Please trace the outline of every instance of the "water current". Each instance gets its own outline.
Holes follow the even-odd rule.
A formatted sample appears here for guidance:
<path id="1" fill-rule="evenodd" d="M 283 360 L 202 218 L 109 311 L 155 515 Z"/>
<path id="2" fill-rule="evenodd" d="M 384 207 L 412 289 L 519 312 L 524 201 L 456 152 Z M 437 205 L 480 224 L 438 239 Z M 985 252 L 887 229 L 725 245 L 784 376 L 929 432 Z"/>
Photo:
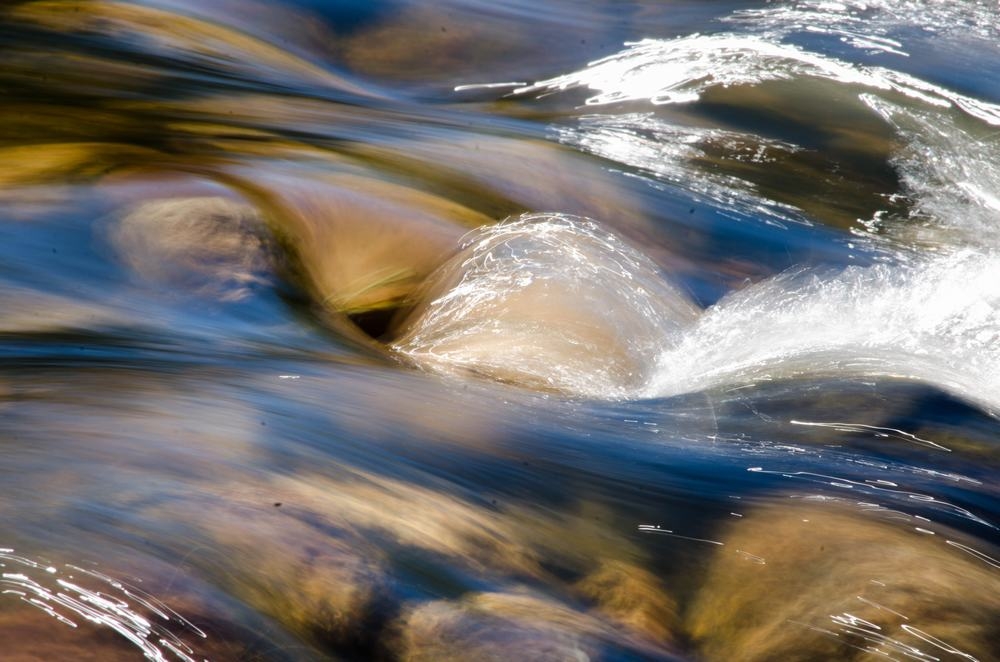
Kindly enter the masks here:
<path id="1" fill-rule="evenodd" d="M 987 0 L 611 1 L 351 0 L 7 0 L 0 9 L 0 659 L 53 660 L 1000 660 L 1000 7 Z"/>

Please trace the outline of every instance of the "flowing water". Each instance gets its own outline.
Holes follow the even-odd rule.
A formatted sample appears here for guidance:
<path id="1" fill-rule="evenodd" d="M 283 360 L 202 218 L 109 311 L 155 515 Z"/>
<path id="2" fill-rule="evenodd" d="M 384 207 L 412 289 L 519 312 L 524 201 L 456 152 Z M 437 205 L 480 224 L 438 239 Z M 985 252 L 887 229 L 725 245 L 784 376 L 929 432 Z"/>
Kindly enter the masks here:
<path id="1" fill-rule="evenodd" d="M 0 7 L 0 355 L 0 658 L 7 660 L 394 660 L 999 660 L 1000 648 L 1000 7 L 990 0 L 611 1 L 357 0 L 9 0 Z"/>

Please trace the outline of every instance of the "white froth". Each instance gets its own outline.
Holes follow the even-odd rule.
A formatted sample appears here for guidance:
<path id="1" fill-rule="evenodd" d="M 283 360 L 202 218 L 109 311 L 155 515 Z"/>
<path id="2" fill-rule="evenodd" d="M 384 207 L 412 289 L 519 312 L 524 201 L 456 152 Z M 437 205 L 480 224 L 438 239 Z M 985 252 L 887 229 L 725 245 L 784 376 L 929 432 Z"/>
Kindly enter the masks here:
<path id="1" fill-rule="evenodd" d="M 565 391 L 603 397 L 660 397 L 796 377 L 884 377 L 919 380 L 1000 414 L 1000 155 L 1000 106 L 890 68 L 852 62 L 804 48 L 798 36 L 824 34 L 871 57 L 900 58 L 926 42 L 930 29 L 943 38 L 981 41 L 987 51 L 1000 42 L 995 3 L 878 2 L 802 0 L 736 12 L 719 23 L 732 32 L 639 41 L 576 72 L 521 87 L 516 93 L 546 95 L 573 89 L 586 90 L 589 114 L 556 131 L 561 141 L 678 186 L 711 201 L 722 213 L 729 209 L 773 223 L 804 218 L 800 211 L 762 197 L 750 183 L 718 173 L 701 171 L 693 166 L 705 141 L 742 141 L 759 146 L 758 163 L 798 148 L 747 134 L 671 125 L 653 106 L 692 103 L 712 88 L 809 78 L 829 84 L 831 98 L 855 97 L 894 132 L 900 144 L 891 158 L 913 211 L 910 218 L 893 218 L 884 213 L 867 222 L 887 236 L 884 264 L 833 271 L 799 269 L 733 293 L 692 320 L 690 310 L 671 320 L 683 307 L 669 284 L 666 307 L 650 299 L 660 274 L 631 251 L 617 259 L 622 242 L 600 241 L 597 253 L 588 252 L 604 231 L 584 219 L 560 218 L 556 235 L 547 236 L 544 222 L 512 224 L 481 234 L 448 269 L 455 288 L 438 296 L 399 347 L 418 361 L 499 375 L 505 361 L 520 366 L 509 376 L 548 381 Z M 558 324 L 513 327 L 495 308 L 528 292 L 518 279 L 540 274 L 559 285 L 545 302 L 566 295 L 582 308 L 603 306 L 602 322 L 617 331 L 613 341 L 586 347 L 599 356 L 567 363 L 532 336 L 565 334 Z M 653 362 L 655 367 L 621 380 L 603 361 L 614 360 L 617 344 L 635 329 L 640 340 L 625 344 L 631 366 Z M 509 333 L 514 349 L 499 349 L 501 334 Z M 615 269 L 589 270 L 597 262 L 615 263 Z M 518 251 L 501 248 L 516 234 Z M 643 283 L 640 297 L 630 290 L 637 281 Z M 622 313 L 642 301 L 642 312 Z M 578 279 L 587 294 L 573 290 Z"/>
<path id="2" fill-rule="evenodd" d="M 724 33 L 712 35 L 696 34 L 675 39 L 647 39 L 627 44 L 623 51 L 589 64 L 585 69 L 515 89 L 517 94 L 545 94 L 583 87 L 595 93 L 586 100 L 587 105 L 604 106 L 626 102 L 647 101 L 655 105 L 696 102 L 708 89 L 804 78 L 815 78 L 870 90 L 893 92 L 930 105 L 958 108 L 984 121 L 1000 126 L 1000 106 L 973 98 L 892 69 L 854 64 L 762 36 Z"/>
<path id="3" fill-rule="evenodd" d="M 822 30 L 832 30 L 839 20 L 852 23 L 860 7 L 852 5 L 834 11 L 824 3 L 798 3 L 791 15 L 775 6 L 757 28 L 758 34 L 696 34 L 669 40 L 649 39 L 627 45 L 621 52 L 590 64 L 585 69 L 517 89 L 520 94 L 549 94 L 577 88 L 591 92 L 586 102 L 591 113 L 555 130 L 555 137 L 561 142 L 647 174 L 654 186 L 664 182 L 715 206 L 720 212 L 753 217 L 770 225 L 811 224 L 805 212 L 761 195 L 752 182 L 696 165 L 703 144 L 712 141 L 738 141 L 759 146 L 761 161 L 800 148 L 748 133 L 675 125 L 651 108 L 658 105 L 691 103 L 713 88 L 756 85 L 771 81 L 811 79 L 822 82 L 832 104 L 849 108 L 844 99 L 856 98 L 887 123 L 907 145 L 894 161 L 908 190 L 922 197 L 932 188 L 921 183 L 943 175 L 951 187 L 916 200 L 918 208 L 944 218 L 955 211 L 940 209 L 958 197 L 977 198 L 989 214 L 1000 206 L 993 155 L 996 127 L 1000 126 L 1000 105 L 980 100 L 893 69 L 851 63 L 780 40 L 800 27 L 809 12 L 820 12 Z M 961 125 L 984 123 L 980 136 L 965 137 Z M 926 177 L 916 159 L 921 159 L 938 174 Z M 650 111 L 636 112 L 636 103 L 650 103 Z M 747 14 L 732 17 L 740 25 L 750 22 Z M 988 148 L 985 155 L 976 154 L 977 142 Z"/>
<path id="4" fill-rule="evenodd" d="M 913 218 L 907 223 L 889 228 L 896 235 L 912 236 L 914 242 L 941 248 L 977 246 L 985 250 L 1000 247 L 1000 137 L 994 128 L 978 125 L 973 121 L 959 122 L 957 118 L 928 109 L 910 108 L 870 95 L 862 95 L 862 100 L 896 130 L 904 145 L 892 158 L 908 196 L 914 201 Z"/>
<path id="5" fill-rule="evenodd" d="M 835 2 L 827 0 L 798 0 L 791 2 L 768 3 L 765 7 L 740 10 L 725 18 L 724 22 L 776 38 L 781 38 L 797 32 L 828 34 L 853 47 L 864 51 L 909 56 L 905 42 L 916 35 L 938 39 L 957 37 L 966 42 L 972 37 L 994 47 L 1000 39 L 1000 23 L 996 22 L 997 4 L 988 0 L 957 0 L 948 2 L 920 0 L 846 0 Z"/>
<path id="6" fill-rule="evenodd" d="M 769 80 L 788 80 L 804 76 L 815 76 L 847 83 L 889 86 L 888 82 L 867 76 L 864 72 L 844 63 L 788 45 L 773 42 L 760 37 L 732 34 L 703 35 L 696 34 L 671 40 L 648 39 L 628 44 L 622 52 L 594 62 L 581 71 L 543 81 L 517 89 L 516 93 L 548 93 L 582 87 L 597 93 L 587 99 L 587 105 L 604 105 L 632 101 L 648 101 L 654 104 L 688 103 L 697 100 L 704 91 L 712 87 L 760 83 Z"/>
<path id="7" fill-rule="evenodd" d="M 848 269 L 831 276 L 803 271 L 764 281 L 719 301 L 679 341 L 659 355 L 657 371 L 643 394 L 649 397 L 663 397 L 686 392 L 797 377 L 837 376 L 848 377 L 889 377 L 919 380 L 1000 413 L 1000 256 L 965 250 L 900 264 Z"/>

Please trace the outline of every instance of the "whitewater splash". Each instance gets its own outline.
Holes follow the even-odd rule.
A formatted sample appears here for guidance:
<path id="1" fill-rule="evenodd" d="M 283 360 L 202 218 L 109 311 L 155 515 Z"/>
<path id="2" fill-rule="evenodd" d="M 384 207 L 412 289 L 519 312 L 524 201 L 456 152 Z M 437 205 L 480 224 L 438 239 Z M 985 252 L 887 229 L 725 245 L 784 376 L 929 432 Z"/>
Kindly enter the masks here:
<path id="1" fill-rule="evenodd" d="M 858 378 L 885 377 L 919 380 L 1000 413 L 1000 258 L 968 251 L 903 264 L 851 267 L 831 275 L 802 270 L 767 280 L 727 297 L 709 309 L 676 346 L 664 350 L 657 359 L 658 367 L 643 395 L 661 397 L 694 390 L 798 377 L 839 376 Z"/>
<path id="2" fill-rule="evenodd" d="M 780 82 L 808 83 L 809 98 L 788 97 L 772 86 L 763 96 L 761 110 L 796 120 L 796 110 L 834 108 L 839 116 L 856 118 L 839 139 L 856 142 L 853 149 L 878 149 L 878 143 L 895 138 L 902 142 L 892 161 L 920 212 L 929 210 L 931 223 L 956 227 L 949 217 L 963 218 L 970 209 L 953 207 L 970 199 L 980 207 L 972 212 L 977 219 L 988 213 L 989 222 L 976 224 L 975 231 L 992 228 L 1000 202 L 997 166 L 1000 104 L 933 82 L 936 52 L 968 48 L 969 39 L 982 49 L 980 57 L 1000 56 L 1000 31 L 994 2 L 931 3 L 843 2 L 804 0 L 739 11 L 717 20 L 719 32 L 628 43 L 622 51 L 593 62 L 581 70 L 516 88 L 511 94 L 535 97 L 583 90 L 586 108 L 593 112 L 552 130 L 560 142 L 621 164 L 724 210 L 774 225 L 810 224 L 809 214 L 786 201 L 772 201 L 750 181 L 695 165 L 709 143 L 721 144 L 725 160 L 765 163 L 806 149 L 801 146 L 748 132 L 700 127 L 678 117 L 663 117 L 663 107 L 681 108 L 699 102 L 709 93 L 736 88 L 745 90 Z M 861 231 L 883 228 L 885 210 L 868 219 L 858 219 Z M 887 131 L 865 137 L 858 127 L 876 118 Z M 970 79 L 967 86 L 996 90 L 989 80 Z M 926 55 L 929 67 L 910 54 Z"/>
<path id="3" fill-rule="evenodd" d="M 815 94 L 842 115 L 883 122 L 886 136 L 844 136 L 844 140 L 859 139 L 858 148 L 868 148 L 894 135 L 904 143 L 894 162 L 912 193 L 927 193 L 929 176 L 920 171 L 915 177 L 910 170 L 937 169 L 957 193 L 977 196 L 995 214 L 998 198 L 984 182 L 996 183 L 997 128 L 1000 124 L 1000 106 L 886 67 L 857 64 L 780 41 L 785 34 L 774 27 L 759 34 L 697 34 L 668 40 L 648 39 L 627 45 L 621 52 L 592 63 L 583 70 L 517 88 L 515 95 L 545 96 L 581 89 L 587 91 L 586 107 L 594 111 L 573 123 L 555 128 L 553 136 L 563 143 L 623 165 L 691 194 L 695 199 L 774 225 L 811 224 L 808 214 L 794 205 L 768 198 L 750 181 L 718 172 L 715 168 L 696 167 L 696 161 L 705 156 L 705 145 L 714 145 L 731 161 L 769 162 L 805 150 L 800 145 L 748 132 L 693 126 L 661 116 L 657 108 L 691 105 L 713 90 L 754 87 L 781 81 L 813 81 Z M 779 95 L 765 102 L 792 111 L 803 100 Z M 922 164 L 907 163 L 914 150 L 921 151 Z M 882 220 L 878 215 L 861 223 L 879 225 Z M 944 151 L 929 159 L 927 149 Z M 943 163 L 952 171 L 941 173 Z"/>
<path id="4" fill-rule="evenodd" d="M 529 216 L 473 232 L 459 255 L 443 267 L 431 284 L 426 303 L 412 314 L 394 347 L 420 364 L 441 372 L 468 371 L 507 381 L 597 398 L 653 398 L 782 379 L 830 376 L 852 378 L 886 377 L 921 381 L 1000 413 L 1000 257 L 969 250 L 871 267 L 849 267 L 840 271 L 796 270 L 737 291 L 699 314 L 680 289 L 666 281 L 653 263 L 590 220 L 546 213 Z"/>
<path id="5" fill-rule="evenodd" d="M 892 378 L 921 381 L 1000 413 L 1000 240 L 999 106 L 891 68 L 852 62 L 802 46 L 802 35 L 835 39 L 839 49 L 874 57 L 907 58 L 907 42 L 923 44 L 926 23 L 945 33 L 967 19 L 986 16 L 980 4 L 898 10 L 876 3 L 801 2 L 736 13 L 720 21 L 725 29 L 736 24 L 746 32 L 642 40 L 577 72 L 517 88 L 515 95 L 551 95 L 574 89 L 588 90 L 587 106 L 601 111 L 555 129 L 559 141 L 635 169 L 657 182 L 676 186 L 721 209 L 734 210 L 773 225 L 810 222 L 804 211 L 761 195 L 749 181 L 692 165 L 704 144 L 715 141 L 759 164 L 798 152 L 801 146 L 752 134 L 674 124 L 654 109 L 697 102 L 711 89 L 811 78 L 834 105 L 865 113 L 895 139 L 889 158 L 909 203 L 904 214 L 882 210 L 852 226 L 844 242 L 862 241 L 882 255 L 880 264 L 832 269 L 798 268 L 733 293 L 694 317 L 674 285 L 654 286 L 659 270 L 619 242 L 606 241 L 598 252 L 588 250 L 605 231 L 589 221 L 560 216 L 526 217 L 474 235 L 437 284 L 430 307 L 414 316 L 399 350 L 434 369 L 464 369 L 516 381 L 538 382 L 572 394 L 606 398 L 653 398 L 783 379 L 823 377 Z M 514 330 L 499 309 L 547 309 L 557 301 L 577 314 L 572 333 L 544 314 Z M 522 283 L 538 278 L 542 268 L 550 295 L 533 299 Z M 989 44 L 997 29 L 983 26 L 970 34 Z M 593 324 L 590 342 L 578 342 L 582 327 Z M 549 240 L 553 221 L 560 225 L 559 242 Z M 610 368 L 605 362 L 624 358 L 627 367 Z M 495 248 L 516 242 L 518 255 Z M 509 347 L 499 341 L 500 330 L 511 334 Z M 588 351 L 599 357 L 580 359 Z"/>
<path id="6" fill-rule="evenodd" d="M 911 10 L 905 23 L 902 15 L 880 6 L 869 18 L 858 17 L 866 3 L 851 7 L 837 3 L 803 3 L 754 12 L 738 12 L 723 21 L 754 29 L 756 34 L 721 32 L 717 34 L 695 34 L 673 39 L 647 39 L 627 44 L 623 51 L 591 63 L 583 70 L 516 88 L 512 94 L 551 94 L 581 87 L 594 93 L 585 102 L 592 107 L 632 101 L 648 101 L 655 105 L 692 103 L 712 88 L 759 84 L 764 82 L 813 78 L 891 93 L 942 108 L 954 107 L 994 126 L 1000 125 L 1000 107 L 891 68 L 852 63 L 790 43 L 789 38 L 803 33 L 835 35 L 855 48 L 906 55 L 901 42 L 875 33 L 866 40 L 855 39 L 851 27 L 863 20 L 882 21 L 896 30 L 917 30 L 925 25 L 954 25 L 970 13 L 963 2 L 946 17 Z M 985 24 L 990 24 L 994 10 L 981 15 Z M 882 34 L 894 32 L 883 25 Z"/>

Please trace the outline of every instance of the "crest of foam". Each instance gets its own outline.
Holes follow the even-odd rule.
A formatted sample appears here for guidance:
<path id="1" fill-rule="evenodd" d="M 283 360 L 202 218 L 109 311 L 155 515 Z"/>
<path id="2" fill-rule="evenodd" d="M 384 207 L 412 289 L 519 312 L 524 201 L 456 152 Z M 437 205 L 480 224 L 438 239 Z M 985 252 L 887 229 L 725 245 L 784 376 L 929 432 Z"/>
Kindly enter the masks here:
<path id="1" fill-rule="evenodd" d="M 659 356 L 657 369 L 644 394 L 657 397 L 726 386 L 805 376 L 891 377 L 919 380 L 1000 413 L 1000 256 L 973 251 L 960 251 L 899 264 L 849 269 L 827 276 L 806 272 L 788 274 L 753 285 L 720 301 Z"/>
<path id="2" fill-rule="evenodd" d="M 426 368 L 440 372 L 471 371 L 494 378 L 577 395 L 614 398 L 628 398 L 650 379 L 651 357 L 696 317 L 698 311 L 686 295 L 663 279 L 654 263 L 618 238 L 587 219 L 559 214 L 531 214 L 470 233 L 458 255 L 438 270 L 421 298 L 423 302 L 402 325 L 402 333 L 393 347 Z"/>
<path id="3" fill-rule="evenodd" d="M 891 91 L 928 104 L 943 107 L 954 106 L 984 121 L 1000 126 L 1000 106 L 975 99 L 891 69 L 856 65 L 761 36 L 722 33 L 713 35 L 696 34 L 669 40 L 649 39 L 627 44 L 622 52 L 591 63 L 584 70 L 517 88 L 515 94 L 550 93 L 576 88 L 587 88 L 595 93 L 587 99 L 587 105 L 605 105 L 633 101 L 647 101 L 655 105 L 696 102 L 707 89 L 718 86 L 751 85 L 771 81 L 812 77 L 874 90 Z"/>
<path id="4" fill-rule="evenodd" d="M 760 37 L 731 34 L 705 35 L 696 34 L 669 40 L 647 39 L 627 44 L 622 52 L 590 63 L 584 70 L 518 88 L 515 93 L 548 93 L 583 87 L 597 93 L 586 100 L 588 105 L 604 105 L 622 102 L 644 100 L 657 104 L 685 103 L 696 101 L 704 90 L 717 85 L 725 86 L 795 78 L 804 75 L 815 75 L 847 82 L 864 83 L 865 75 L 849 66 L 791 46 L 775 43 Z"/>
<path id="5" fill-rule="evenodd" d="M 797 147 L 750 134 L 674 125 L 652 112 L 616 112 L 620 103 L 644 101 L 654 105 L 692 103 L 710 88 L 809 78 L 845 86 L 912 145 L 921 141 L 931 148 L 955 153 L 955 147 L 970 143 L 960 137 L 955 145 L 947 144 L 952 135 L 934 138 L 941 128 L 951 124 L 959 132 L 956 122 L 983 122 L 989 132 L 1000 126 L 1000 105 L 973 98 L 892 69 L 852 64 L 779 41 L 781 37 L 795 25 L 795 20 L 782 23 L 779 10 L 760 35 L 744 34 L 693 35 L 669 40 L 649 39 L 627 45 L 622 52 L 595 62 L 580 71 L 519 88 L 518 93 L 549 94 L 578 87 L 591 91 L 586 105 L 602 109 L 555 131 L 559 141 L 630 167 L 735 214 L 753 217 L 772 225 L 809 222 L 802 210 L 765 198 L 749 181 L 693 166 L 702 142 L 739 140 L 759 145 L 761 161 L 782 152 L 796 151 Z M 951 163 L 952 173 L 937 173 L 954 178 L 958 193 L 992 203 L 998 200 L 983 178 L 991 179 L 992 165 L 983 170 L 975 164 L 990 162 L 974 149 L 962 149 Z M 931 190 L 916 181 L 928 175 L 914 156 L 923 149 L 915 146 L 895 160 L 911 193 L 922 196 Z M 941 205 L 936 205 L 935 214 L 942 215 Z M 797 17 L 809 8 L 799 7 Z M 912 119 L 899 119 L 908 112 Z M 938 160 L 928 160 L 936 169 Z"/>
<path id="6" fill-rule="evenodd" d="M 939 250 L 944 246 L 979 246 L 989 249 L 1000 245 L 1000 139 L 993 128 L 979 125 L 973 121 L 959 122 L 958 118 L 929 109 L 909 108 L 882 99 L 875 95 L 865 94 L 861 99 L 895 129 L 904 145 L 892 158 L 893 163 L 899 173 L 903 185 L 915 204 L 915 217 L 904 225 L 890 228 L 895 234 L 912 235 L 917 243 L 932 244 Z"/>
<path id="7" fill-rule="evenodd" d="M 855 48 L 871 52 L 881 52 L 907 56 L 903 40 L 915 32 L 938 39 L 955 35 L 966 41 L 972 36 L 994 46 L 1000 39 L 1000 25 L 996 20 L 996 4 L 987 0 L 959 0 L 951 2 L 929 2 L 925 0 L 799 0 L 792 2 L 769 3 L 766 7 L 738 10 L 722 21 L 779 38 L 797 32 L 828 34 Z"/>

